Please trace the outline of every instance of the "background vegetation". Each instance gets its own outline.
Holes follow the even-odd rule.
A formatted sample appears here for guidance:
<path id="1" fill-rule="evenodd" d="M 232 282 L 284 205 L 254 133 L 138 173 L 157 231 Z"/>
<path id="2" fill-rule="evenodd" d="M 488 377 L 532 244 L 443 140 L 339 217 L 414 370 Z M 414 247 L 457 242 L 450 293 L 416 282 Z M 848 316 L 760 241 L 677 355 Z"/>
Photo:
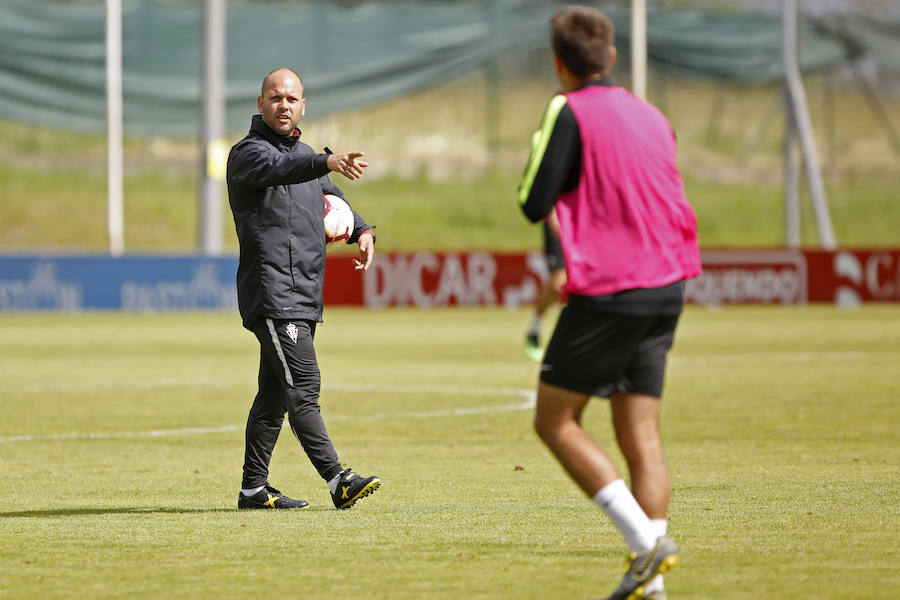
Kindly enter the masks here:
<path id="1" fill-rule="evenodd" d="M 302 122 L 304 137 L 316 148 L 363 149 L 372 163 L 367 178 L 353 183 L 335 180 L 355 206 L 379 230 L 379 247 L 384 250 L 482 248 L 512 250 L 529 249 L 539 243 L 539 235 L 520 215 L 513 198 L 527 154 L 528 140 L 555 88 L 546 54 L 539 52 L 502 61 L 497 69 L 364 110 L 315 120 L 315 97 L 309 99 L 310 120 Z M 781 135 L 783 118 L 778 86 L 724 87 L 706 83 L 666 79 L 657 73 L 651 78 L 650 95 L 670 119 L 677 134 L 687 193 L 699 217 L 701 242 L 705 247 L 768 246 L 783 244 Z M 96 252 L 106 249 L 105 148 L 103 138 L 0 122 L 0 251 L 62 250 Z M 895 148 L 882 118 L 856 87 L 836 74 L 807 78 L 808 93 L 837 239 L 842 246 L 896 245 L 900 240 L 900 148 Z M 126 143 L 126 249 L 131 252 L 191 252 L 197 246 L 198 148 L 194 140 L 132 137 Z M 813 216 L 807 205 L 803 213 L 804 244 L 817 245 Z M 228 208 L 223 207 L 226 250 L 236 251 L 236 242 Z M 900 115 L 900 98 L 882 96 L 889 115 Z M 627 86 L 627 71 L 615 74 Z M 230 141 L 238 140 L 244 132 L 234 132 Z M 247 107 L 248 121 L 256 107 Z"/>

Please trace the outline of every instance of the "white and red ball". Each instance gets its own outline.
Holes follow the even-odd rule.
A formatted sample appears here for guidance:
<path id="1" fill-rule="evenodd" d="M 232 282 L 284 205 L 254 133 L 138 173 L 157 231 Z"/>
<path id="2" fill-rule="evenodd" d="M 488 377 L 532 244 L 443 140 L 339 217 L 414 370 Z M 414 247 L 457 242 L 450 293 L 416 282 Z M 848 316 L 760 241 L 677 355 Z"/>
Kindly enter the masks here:
<path id="1" fill-rule="evenodd" d="M 343 199 L 337 196 L 329 194 L 324 194 L 324 219 L 323 221 L 326 238 L 326 244 L 330 245 L 349 240 L 354 228 L 354 216 L 350 207 Z"/>

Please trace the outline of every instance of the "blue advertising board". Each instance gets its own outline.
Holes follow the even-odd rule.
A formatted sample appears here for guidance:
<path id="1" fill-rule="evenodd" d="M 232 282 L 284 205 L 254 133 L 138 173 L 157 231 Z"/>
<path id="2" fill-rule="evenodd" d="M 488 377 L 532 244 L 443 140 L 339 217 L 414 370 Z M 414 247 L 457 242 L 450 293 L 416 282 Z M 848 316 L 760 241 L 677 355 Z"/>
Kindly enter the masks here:
<path id="1" fill-rule="evenodd" d="M 123 257 L 95 256 L 22 255 L 0 256 L 0 311 L 71 311 L 101 309 L 136 311 L 237 310 L 235 277 L 238 263 L 237 257 L 168 256 L 129 256 Z"/>

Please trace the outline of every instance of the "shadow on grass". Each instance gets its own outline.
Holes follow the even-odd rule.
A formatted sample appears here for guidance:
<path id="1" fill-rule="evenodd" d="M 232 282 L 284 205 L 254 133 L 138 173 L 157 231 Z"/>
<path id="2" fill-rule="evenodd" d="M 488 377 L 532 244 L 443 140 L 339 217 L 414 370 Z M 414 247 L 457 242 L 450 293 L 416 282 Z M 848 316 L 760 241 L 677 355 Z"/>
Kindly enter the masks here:
<path id="1" fill-rule="evenodd" d="M 117 514 L 185 514 L 227 512 L 236 512 L 237 509 L 225 508 L 203 508 L 189 507 L 185 508 L 173 507 L 76 507 L 74 508 L 64 508 L 40 510 L 28 510 L 0 512 L 0 517 L 21 517 L 30 518 L 75 516 Z"/>
<path id="2" fill-rule="evenodd" d="M 35 518 L 98 515 L 133 514 L 179 514 L 238 513 L 238 508 L 211 507 L 207 508 L 188 507 L 75 507 L 40 510 L 29 510 L 0 512 L 0 518 Z M 269 511 L 263 510 L 239 511 L 244 514 L 272 512 L 276 513 L 291 512 L 309 513 L 307 512 L 335 511 L 329 507 L 310 507 L 302 510 L 283 510 Z"/>

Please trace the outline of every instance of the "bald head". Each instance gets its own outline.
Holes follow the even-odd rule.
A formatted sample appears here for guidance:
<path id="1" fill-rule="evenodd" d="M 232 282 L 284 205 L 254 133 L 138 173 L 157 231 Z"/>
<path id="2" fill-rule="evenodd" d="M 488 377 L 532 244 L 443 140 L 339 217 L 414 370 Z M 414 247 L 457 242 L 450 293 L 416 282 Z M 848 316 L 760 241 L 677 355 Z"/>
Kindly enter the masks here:
<path id="1" fill-rule="evenodd" d="M 265 76 L 261 88 L 261 93 L 258 99 L 258 108 L 263 120 L 272 130 L 281 135 L 290 135 L 305 112 L 305 100 L 303 94 L 303 86 L 301 78 L 291 69 L 283 67 L 274 70 Z"/>
<path id="2" fill-rule="evenodd" d="M 283 77 L 293 77 L 298 81 L 302 90 L 302 79 L 296 72 L 289 68 L 285 67 L 280 67 L 270 72 L 264 77 L 261 88 L 261 94 L 265 93 L 266 86 L 272 79 L 276 80 Z"/>

